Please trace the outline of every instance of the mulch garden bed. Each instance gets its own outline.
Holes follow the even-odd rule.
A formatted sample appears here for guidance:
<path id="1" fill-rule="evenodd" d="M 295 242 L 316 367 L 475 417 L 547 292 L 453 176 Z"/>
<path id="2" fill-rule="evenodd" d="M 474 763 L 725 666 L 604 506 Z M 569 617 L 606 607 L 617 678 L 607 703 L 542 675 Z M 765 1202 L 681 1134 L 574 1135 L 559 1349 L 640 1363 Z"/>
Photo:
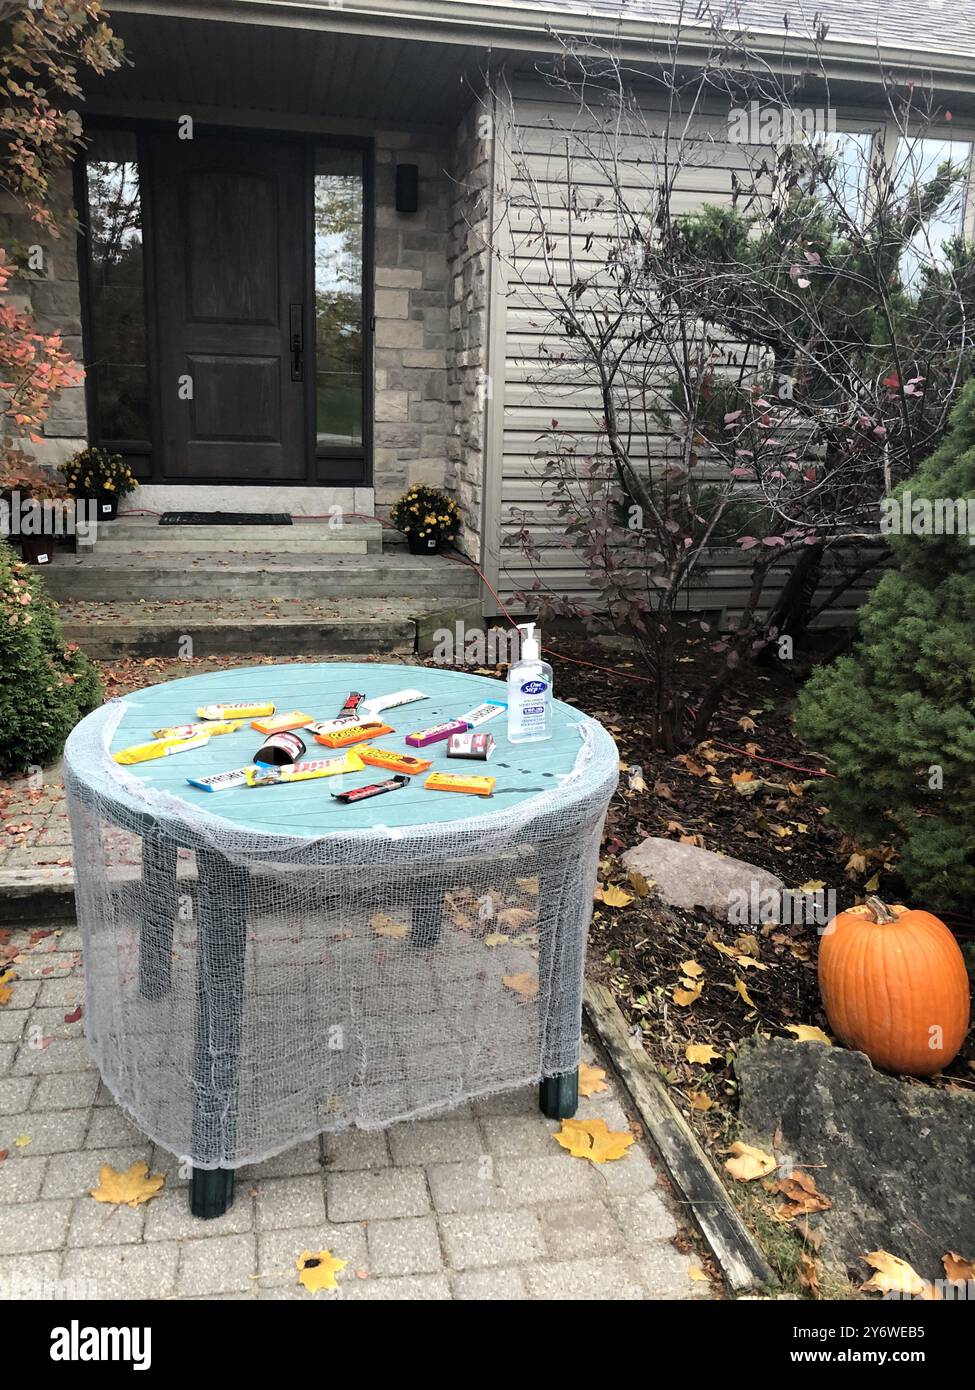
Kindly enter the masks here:
<path id="1" fill-rule="evenodd" d="M 691 751 L 668 756 L 652 749 L 644 729 L 649 686 L 635 679 L 639 669 L 624 654 L 558 637 L 551 644 L 571 662 L 552 655 L 555 695 L 598 719 L 611 731 L 621 751 L 621 782 L 607 817 L 599 879 L 602 893 L 616 885 L 632 900 L 619 908 L 596 901 L 589 950 L 589 975 L 609 986 L 682 1110 L 708 1145 L 724 1144 L 734 1127 L 738 1098 L 733 1066 L 738 1041 L 755 1033 L 792 1038 L 789 1026 L 809 1025 L 829 1031 L 817 984 L 818 929 L 815 923 L 737 927 L 702 913 L 671 908 L 629 878 L 618 856 L 650 835 L 687 842 L 752 863 L 777 875 L 790 889 L 835 890 L 838 910 L 845 910 L 873 891 L 889 902 L 905 900 L 892 851 L 861 847 L 829 825 L 820 794 L 825 762 L 793 737 L 791 716 L 799 682 L 782 669 L 754 670 L 743 678 L 715 719 L 709 740 Z M 959 1087 L 975 1093 L 975 1037 L 970 1035 L 960 1056 L 939 1078 L 915 1084 Z M 692 1044 L 710 1044 L 715 1054 L 710 1062 L 689 1062 L 685 1050 Z M 695 992 L 690 983 L 703 985 L 692 1004 L 675 1002 Z M 975 965 L 975 947 L 968 945 L 969 961 Z"/>

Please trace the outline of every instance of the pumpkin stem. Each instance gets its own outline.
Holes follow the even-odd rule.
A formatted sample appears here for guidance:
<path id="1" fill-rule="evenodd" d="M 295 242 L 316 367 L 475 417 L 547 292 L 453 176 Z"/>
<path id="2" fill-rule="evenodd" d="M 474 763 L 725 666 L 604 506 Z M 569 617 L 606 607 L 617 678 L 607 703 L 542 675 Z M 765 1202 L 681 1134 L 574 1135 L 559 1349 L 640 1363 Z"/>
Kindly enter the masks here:
<path id="1" fill-rule="evenodd" d="M 866 899 L 866 905 L 870 908 L 875 922 L 881 924 L 891 923 L 896 921 L 897 917 L 882 900 L 875 896 L 868 896 Z"/>

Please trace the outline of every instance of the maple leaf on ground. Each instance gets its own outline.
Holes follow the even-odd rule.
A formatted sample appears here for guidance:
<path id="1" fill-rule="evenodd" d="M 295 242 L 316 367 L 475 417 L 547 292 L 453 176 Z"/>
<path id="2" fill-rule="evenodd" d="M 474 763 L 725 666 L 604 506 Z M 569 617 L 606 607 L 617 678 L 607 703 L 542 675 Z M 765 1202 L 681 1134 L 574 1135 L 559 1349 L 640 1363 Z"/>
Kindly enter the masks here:
<path id="1" fill-rule="evenodd" d="M 710 1044 L 689 1044 L 685 1050 L 686 1061 L 697 1064 L 706 1064 L 716 1060 L 720 1060 L 723 1056 Z"/>
<path id="2" fill-rule="evenodd" d="M 729 1152 L 732 1156 L 724 1164 L 725 1170 L 738 1181 L 747 1182 L 768 1176 L 777 1166 L 775 1158 L 763 1151 L 741 1141 L 737 1141 L 731 1145 Z"/>
<path id="3" fill-rule="evenodd" d="M 707 1111 L 715 1104 L 714 1100 L 706 1092 L 702 1091 L 690 1090 L 686 1094 L 692 1109 L 699 1111 Z"/>
<path id="4" fill-rule="evenodd" d="M 0 973 L 0 1007 L 8 1004 L 12 996 L 12 982 L 17 979 L 16 973 L 10 970 L 7 970 Z"/>
<path id="5" fill-rule="evenodd" d="M 118 1172 L 109 1164 L 102 1164 L 99 1171 L 99 1186 L 89 1192 L 96 1201 L 117 1205 L 128 1205 L 134 1209 L 158 1195 L 165 1182 L 165 1174 L 150 1176 L 148 1162 L 138 1160 L 123 1172 Z"/>
<path id="6" fill-rule="evenodd" d="M 806 1289 L 814 1297 L 818 1298 L 820 1293 L 816 1263 L 807 1253 L 802 1252 L 796 1267 L 796 1276 L 800 1285 Z"/>
<path id="7" fill-rule="evenodd" d="M 581 1061 L 579 1068 L 578 1083 L 578 1091 L 579 1095 L 586 1098 L 594 1094 L 608 1091 L 608 1087 L 605 1081 L 607 1071 L 597 1067 L 593 1067 Z"/>
<path id="8" fill-rule="evenodd" d="M 796 1171 L 787 1177 L 780 1179 L 770 1186 L 770 1190 L 786 1197 L 789 1205 L 783 1208 L 781 1214 L 784 1220 L 791 1220 L 795 1217 L 829 1209 L 832 1205 L 831 1200 L 817 1190 L 815 1181 L 810 1175 L 801 1171 Z"/>
<path id="9" fill-rule="evenodd" d="M 603 885 L 597 882 L 594 892 L 594 901 L 599 902 L 611 907 L 624 907 L 635 901 L 632 895 L 615 885 Z"/>
<path id="10" fill-rule="evenodd" d="M 694 979 L 699 977 L 704 974 L 704 969 L 696 960 L 691 959 L 682 962 L 680 968 L 684 974 Z"/>
<path id="11" fill-rule="evenodd" d="M 299 1283 L 312 1293 L 322 1289 L 336 1289 L 338 1285 L 335 1275 L 345 1267 L 348 1262 L 333 1256 L 330 1251 L 322 1250 L 315 1253 L 306 1250 L 297 1258 L 296 1267 L 299 1272 Z"/>
<path id="12" fill-rule="evenodd" d="M 747 987 L 744 981 L 741 978 L 735 977 L 735 986 L 740 996 L 747 1005 L 752 1008 L 757 1008 L 754 1002 L 749 995 Z"/>
<path id="13" fill-rule="evenodd" d="M 956 1252 L 947 1252 L 942 1261 L 948 1280 L 953 1283 L 967 1283 L 975 1281 L 975 1261 L 966 1259 Z"/>
<path id="14" fill-rule="evenodd" d="M 539 991 L 539 984 L 537 978 L 528 972 L 521 972 L 517 974 L 502 976 L 503 985 L 515 993 L 524 1001 L 535 998 Z"/>
<path id="15" fill-rule="evenodd" d="M 919 1297 L 923 1301 L 934 1301 L 940 1297 L 932 1284 L 922 1279 L 909 1264 L 885 1251 L 874 1251 L 861 1257 L 876 1272 L 860 1286 L 861 1291 L 908 1294 L 912 1297 Z"/>
<path id="16" fill-rule="evenodd" d="M 703 986 L 699 981 L 691 988 L 684 988 L 676 987 L 673 992 L 672 996 L 674 1003 L 681 1007 L 689 1007 L 699 999 L 703 991 Z"/>
<path id="17" fill-rule="evenodd" d="M 832 1046 L 832 1039 L 820 1028 L 810 1025 L 784 1025 L 786 1031 L 793 1033 L 798 1041 L 820 1043 Z"/>
<path id="18" fill-rule="evenodd" d="M 600 1164 L 621 1158 L 635 1141 L 635 1136 L 625 1132 L 610 1131 L 605 1120 L 598 1118 L 586 1121 L 571 1119 L 563 1120 L 561 1131 L 551 1136 L 574 1157 L 584 1158 L 596 1164 Z"/>

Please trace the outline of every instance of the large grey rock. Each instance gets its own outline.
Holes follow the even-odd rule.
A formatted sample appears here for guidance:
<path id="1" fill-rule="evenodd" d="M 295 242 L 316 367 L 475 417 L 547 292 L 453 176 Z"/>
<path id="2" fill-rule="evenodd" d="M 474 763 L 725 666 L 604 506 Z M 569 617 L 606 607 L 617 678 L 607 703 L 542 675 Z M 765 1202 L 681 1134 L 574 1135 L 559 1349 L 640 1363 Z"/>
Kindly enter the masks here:
<path id="1" fill-rule="evenodd" d="M 784 889 L 784 883 L 771 873 L 746 862 L 722 856 L 695 846 L 656 837 L 649 837 L 621 857 L 626 870 L 636 870 L 655 885 L 655 890 L 661 899 L 669 905 L 690 910 L 699 907 L 722 919 L 727 919 L 731 910 L 735 920 L 743 924 L 779 919 L 779 895 Z"/>
<path id="2" fill-rule="evenodd" d="M 742 1125 L 749 1136 L 768 1152 L 775 1136 L 781 1174 L 801 1163 L 833 1205 L 810 1220 L 824 1235 L 820 1256 L 862 1280 L 871 1272 L 859 1257 L 878 1248 L 907 1261 L 924 1279 L 945 1279 L 941 1257 L 950 1250 L 975 1259 L 975 1097 L 897 1080 L 877 1072 L 864 1054 L 819 1044 L 753 1039 L 741 1044 L 736 1067 L 740 1091 Z"/>

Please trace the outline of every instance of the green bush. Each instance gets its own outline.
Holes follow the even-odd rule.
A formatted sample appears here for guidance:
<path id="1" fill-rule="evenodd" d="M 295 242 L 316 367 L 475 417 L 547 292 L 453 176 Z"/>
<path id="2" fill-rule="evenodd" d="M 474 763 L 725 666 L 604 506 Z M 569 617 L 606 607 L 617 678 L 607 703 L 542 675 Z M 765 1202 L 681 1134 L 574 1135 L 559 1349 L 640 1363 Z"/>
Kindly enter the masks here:
<path id="1" fill-rule="evenodd" d="M 102 692 L 98 673 L 84 654 L 64 641 L 55 603 L 47 595 L 35 570 L 17 560 L 8 544 L 0 540 L 0 773 L 22 772 L 34 765 L 45 765 L 60 754 L 66 736 L 81 717 L 101 702 Z"/>
<path id="2" fill-rule="evenodd" d="M 885 575 L 860 614 L 861 639 L 853 654 L 815 672 L 802 691 L 796 729 L 803 741 L 834 759 L 837 779 L 824 787 L 834 820 L 864 844 L 891 843 L 901 852 L 900 870 L 918 905 L 936 909 L 970 907 L 975 899 L 975 550 L 966 534 L 901 534 L 888 537 L 900 568 Z M 975 499 L 975 380 L 965 387 L 952 416 L 951 429 L 939 447 L 894 495 L 909 493 L 914 504 L 944 499 Z"/>

